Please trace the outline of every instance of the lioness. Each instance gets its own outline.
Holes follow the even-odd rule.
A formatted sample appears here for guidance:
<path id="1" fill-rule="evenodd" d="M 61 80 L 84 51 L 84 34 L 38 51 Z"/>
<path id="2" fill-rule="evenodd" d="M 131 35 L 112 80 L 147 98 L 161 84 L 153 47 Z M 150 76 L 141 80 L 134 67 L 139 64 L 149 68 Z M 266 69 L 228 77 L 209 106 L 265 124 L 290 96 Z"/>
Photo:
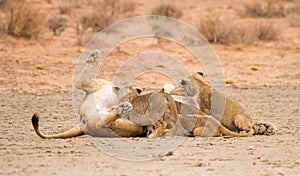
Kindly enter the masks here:
<path id="1" fill-rule="evenodd" d="M 249 116 L 241 105 L 229 97 L 227 97 L 217 91 L 208 83 L 203 80 L 202 74 L 203 73 L 199 72 L 192 75 L 192 80 L 182 80 L 179 87 L 174 88 L 173 90 L 169 90 L 169 94 L 176 100 L 178 109 L 176 110 L 180 113 L 182 106 L 188 106 L 188 109 L 194 113 L 183 112 L 183 116 L 179 118 L 182 126 L 189 131 L 192 131 L 194 136 L 204 136 L 209 135 L 214 136 L 218 136 L 222 134 L 228 135 L 223 132 L 231 132 L 229 133 L 235 132 L 232 134 L 228 134 L 234 137 L 236 132 L 239 136 L 249 136 L 259 134 L 270 135 L 275 133 L 275 126 L 268 122 L 261 122 L 253 123 Z M 217 107 L 224 102 L 224 111 L 221 113 L 217 111 L 212 111 L 212 106 L 216 106 L 217 109 L 221 109 L 223 107 Z M 214 102 L 217 104 L 212 105 L 212 98 L 221 102 Z M 194 108 L 191 106 L 191 102 L 197 106 L 199 106 Z M 208 131 L 212 129 L 217 131 Z M 195 85 L 194 87 L 192 81 L 193 81 Z M 186 97 L 183 100 L 182 97 Z M 203 134 L 203 132 L 206 128 L 206 130 Z M 207 126 L 205 129 L 205 125 Z"/>
<path id="2" fill-rule="evenodd" d="M 34 114 L 32 118 L 32 123 L 35 131 L 40 137 L 45 138 L 66 138 L 78 136 L 85 134 L 101 137 L 111 137 L 116 136 L 127 137 L 144 135 L 146 132 L 146 127 L 140 126 L 137 125 L 124 118 L 119 118 L 126 114 L 132 109 L 132 105 L 128 102 L 125 102 L 118 105 L 118 101 L 117 96 L 114 90 L 114 86 L 112 82 L 106 80 L 100 79 L 93 79 L 91 71 L 97 67 L 97 61 L 100 54 L 100 50 L 96 50 L 89 55 L 84 68 L 83 72 L 80 77 L 76 84 L 76 88 L 83 90 L 87 93 L 84 99 L 79 108 L 79 113 L 81 117 L 79 125 L 65 132 L 57 134 L 51 135 L 46 135 L 39 131 L 39 118 L 37 114 Z"/>

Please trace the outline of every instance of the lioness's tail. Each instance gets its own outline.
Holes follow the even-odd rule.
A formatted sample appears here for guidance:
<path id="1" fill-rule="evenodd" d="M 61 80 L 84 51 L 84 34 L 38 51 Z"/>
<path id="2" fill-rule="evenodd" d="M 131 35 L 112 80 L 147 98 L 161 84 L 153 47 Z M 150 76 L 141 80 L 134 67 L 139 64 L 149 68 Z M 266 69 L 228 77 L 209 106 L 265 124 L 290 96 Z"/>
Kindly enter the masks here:
<path id="1" fill-rule="evenodd" d="M 84 134 L 82 130 L 79 126 L 72 128 L 71 129 L 61 133 L 50 135 L 46 135 L 41 132 L 40 133 L 39 126 L 39 116 L 36 114 L 35 113 L 32 117 L 32 124 L 34 129 L 38 136 L 45 139 L 52 138 L 69 138 L 79 136 Z"/>

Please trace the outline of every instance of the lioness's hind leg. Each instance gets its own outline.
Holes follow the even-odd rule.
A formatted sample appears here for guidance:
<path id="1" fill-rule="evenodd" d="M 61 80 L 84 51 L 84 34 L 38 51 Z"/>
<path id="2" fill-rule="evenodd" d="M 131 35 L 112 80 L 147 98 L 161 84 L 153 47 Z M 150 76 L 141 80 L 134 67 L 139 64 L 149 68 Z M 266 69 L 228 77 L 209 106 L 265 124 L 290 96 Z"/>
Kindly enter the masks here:
<path id="1" fill-rule="evenodd" d="M 97 60 L 100 56 L 100 51 L 98 50 L 94 50 L 96 51 L 91 52 L 86 61 L 86 65 L 84 66 L 83 71 L 80 77 L 77 81 L 76 84 L 76 88 L 81 89 L 87 92 L 89 92 L 93 91 L 96 83 L 95 84 L 95 80 L 93 77 L 93 71 L 95 71 L 97 64 Z"/>
<path id="2" fill-rule="evenodd" d="M 100 55 L 101 52 L 99 50 L 95 50 L 90 53 L 86 62 L 87 65 L 91 65 L 95 63 Z"/>
<path id="3" fill-rule="evenodd" d="M 276 130 L 275 124 L 274 126 L 272 123 L 268 122 L 258 122 L 254 124 L 253 127 L 253 128 L 255 132 L 255 134 L 262 135 L 271 135 L 275 134 Z"/>

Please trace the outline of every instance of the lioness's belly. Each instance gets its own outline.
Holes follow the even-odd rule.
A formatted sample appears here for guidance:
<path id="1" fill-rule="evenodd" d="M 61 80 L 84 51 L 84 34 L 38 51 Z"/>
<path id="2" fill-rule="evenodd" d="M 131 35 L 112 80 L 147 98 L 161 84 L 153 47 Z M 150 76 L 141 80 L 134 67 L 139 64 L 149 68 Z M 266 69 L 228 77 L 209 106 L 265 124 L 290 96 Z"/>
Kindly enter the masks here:
<path id="1" fill-rule="evenodd" d="M 80 106 L 79 111 L 81 116 L 81 120 L 80 125 L 83 130 L 84 134 L 87 134 L 92 136 L 101 137 L 116 137 L 117 135 L 109 128 L 105 125 L 101 127 L 97 127 L 96 124 L 101 121 L 101 119 L 105 116 L 109 114 L 109 109 L 113 106 L 117 105 L 117 97 L 115 93 L 114 93 L 112 89 L 112 85 L 108 84 L 109 85 L 103 85 L 103 87 L 95 92 L 87 95 L 84 100 Z"/>
<path id="2" fill-rule="evenodd" d="M 82 125 L 80 125 L 83 130 L 84 134 L 90 135 L 96 137 L 118 137 L 111 129 L 104 124 L 102 127 L 97 126 L 97 123 L 101 123 L 101 118 L 110 113 L 107 111 L 96 111 L 98 112 L 92 111 L 87 111 L 84 115 L 80 123 Z"/>

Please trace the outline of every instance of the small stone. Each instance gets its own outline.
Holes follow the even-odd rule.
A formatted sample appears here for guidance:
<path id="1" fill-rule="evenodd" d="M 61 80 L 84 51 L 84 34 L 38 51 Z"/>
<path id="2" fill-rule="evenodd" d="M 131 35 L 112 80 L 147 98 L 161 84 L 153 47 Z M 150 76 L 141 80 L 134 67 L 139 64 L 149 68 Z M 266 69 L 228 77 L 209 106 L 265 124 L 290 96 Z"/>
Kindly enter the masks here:
<path id="1" fill-rule="evenodd" d="M 200 163 L 196 164 L 196 167 L 202 167 L 203 165 L 203 163 Z"/>
<path id="2" fill-rule="evenodd" d="M 171 151 L 169 152 L 164 156 L 172 156 L 173 154 L 173 152 Z"/>
<path id="3" fill-rule="evenodd" d="M 251 67 L 251 70 L 256 71 L 259 69 L 255 67 Z"/>
<path id="4" fill-rule="evenodd" d="M 229 84 L 233 84 L 235 83 L 231 80 L 226 80 L 226 82 L 224 83 Z"/>
<path id="5" fill-rule="evenodd" d="M 41 70 L 42 70 L 46 67 L 43 65 L 36 65 L 36 69 Z"/>

